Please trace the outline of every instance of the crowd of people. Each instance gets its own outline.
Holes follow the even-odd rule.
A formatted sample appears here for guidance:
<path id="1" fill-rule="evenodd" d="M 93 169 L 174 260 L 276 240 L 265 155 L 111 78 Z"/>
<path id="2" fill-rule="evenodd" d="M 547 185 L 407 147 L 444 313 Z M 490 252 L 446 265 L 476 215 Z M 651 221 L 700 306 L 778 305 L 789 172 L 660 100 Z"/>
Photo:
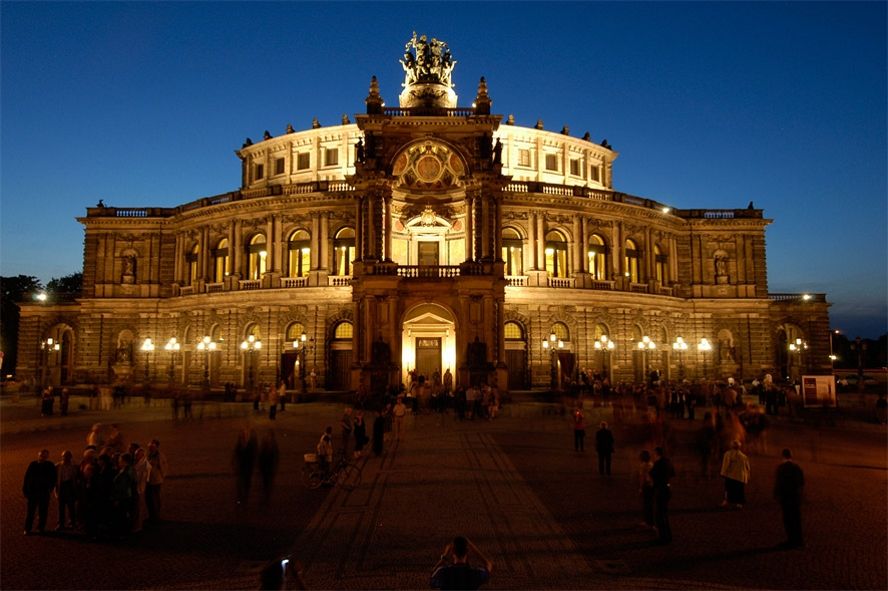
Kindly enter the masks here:
<path id="1" fill-rule="evenodd" d="M 24 535 L 32 535 L 36 516 L 38 533 L 45 533 L 52 497 L 57 500 L 58 507 L 56 531 L 80 531 L 91 539 L 106 538 L 122 538 L 141 531 L 144 523 L 158 523 L 161 518 L 161 490 L 169 469 L 165 454 L 160 449 L 160 441 L 152 439 L 145 448 L 136 442 L 126 444 L 122 433 L 116 424 L 108 426 L 94 424 L 86 438 L 86 445 L 77 463 L 71 450 L 63 450 L 57 463 L 50 462 L 50 452 L 44 449 L 39 452 L 37 460 L 30 463 L 24 476 L 23 494 L 27 500 L 27 512 L 24 527 Z"/>

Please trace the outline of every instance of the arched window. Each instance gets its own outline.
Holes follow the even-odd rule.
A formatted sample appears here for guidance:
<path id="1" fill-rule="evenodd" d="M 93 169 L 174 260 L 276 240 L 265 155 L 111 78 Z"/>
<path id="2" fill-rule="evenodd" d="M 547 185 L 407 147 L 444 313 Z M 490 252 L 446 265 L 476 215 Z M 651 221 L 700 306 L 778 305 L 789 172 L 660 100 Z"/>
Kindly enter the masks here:
<path id="1" fill-rule="evenodd" d="M 504 324 L 504 336 L 505 340 L 522 341 L 524 340 L 524 332 L 520 324 L 514 321 L 509 321 Z"/>
<path id="2" fill-rule="evenodd" d="M 344 276 L 348 276 L 352 275 L 352 263 L 355 258 L 355 233 L 353 228 L 344 228 L 338 231 L 334 239 L 334 256 L 333 275 Z"/>
<path id="3" fill-rule="evenodd" d="M 222 282 L 228 273 L 229 258 L 228 239 L 223 239 L 218 242 L 216 248 L 212 251 L 213 267 L 213 273 L 212 280 L 217 283 Z"/>
<path id="4" fill-rule="evenodd" d="M 288 241 L 288 267 L 287 269 L 289 277 L 307 277 L 310 266 L 311 246 L 310 236 L 306 230 L 297 230 L 290 234 Z"/>
<path id="5" fill-rule="evenodd" d="M 267 252 L 266 247 L 266 240 L 264 234 L 256 234 L 250 241 L 247 250 L 247 262 L 248 266 L 246 275 L 248 280 L 259 280 L 266 271 Z"/>
<path id="6" fill-rule="evenodd" d="M 640 283 L 640 267 L 639 263 L 640 253 L 635 242 L 628 238 L 625 243 L 624 254 L 624 269 L 625 275 L 631 283 Z"/>
<path id="7" fill-rule="evenodd" d="M 557 231 L 551 231 L 546 234 L 545 245 L 545 260 L 546 270 L 550 277 L 567 277 L 567 242 L 563 235 Z"/>
<path id="8" fill-rule="evenodd" d="M 198 268 L 200 252 L 200 245 L 196 243 L 186 255 L 186 272 L 185 283 L 190 284 L 198 280 Z"/>
<path id="9" fill-rule="evenodd" d="M 287 343 L 292 344 L 293 341 L 300 340 L 302 334 L 305 333 L 305 327 L 303 323 L 297 322 L 293 322 L 287 327 L 286 334 L 286 339 Z"/>
<path id="10" fill-rule="evenodd" d="M 588 261 L 588 271 L 594 280 L 606 280 L 606 247 L 603 238 L 597 234 L 593 234 L 589 239 L 589 243 L 587 251 Z"/>
<path id="11" fill-rule="evenodd" d="M 558 340 L 566 342 L 570 341 L 570 333 L 567 325 L 562 322 L 556 322 L 552 324 L 551 332 L 555 334 L 557 339 Z"/>
<path id="12" fill-rule="evenodd" d="M 668 271 L 668 256 L 664 253 L 663 253 L 658 245 L 654 245 L 654 255 L 656 280 L 662 285 L 667 285 L 669 280 Z"/>
<path id="13" fill-rule="evenodd" d="M 519 233 L 514 228 L 504 228 L 502 232 L 502 257 L 505 264 L 505 275 L 510 276 L 516 276 L 523 275 L 523 242 Z"/>
<path id="14" fill-rule="evenodd" d="M 334 339 L 339 340 L 351 340 L 353 337 L 353 327 L 352 322 L 344 321 L 337 324 L 334 330 Z"/>

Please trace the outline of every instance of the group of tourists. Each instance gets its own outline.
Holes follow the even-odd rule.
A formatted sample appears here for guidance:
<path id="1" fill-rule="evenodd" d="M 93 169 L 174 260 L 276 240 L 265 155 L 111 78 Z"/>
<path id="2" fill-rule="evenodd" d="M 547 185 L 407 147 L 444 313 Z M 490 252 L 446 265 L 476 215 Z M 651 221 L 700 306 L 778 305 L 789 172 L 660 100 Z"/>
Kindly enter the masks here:
<path id="1" fill-rule="evenodd" d="M 145 448 L 135 442 L 125 445 L 122 434 L 115 424 L 106 430 L 101 424 L 95 424 L 87 437 L 87 443 L 77 463 L 71 450 L 63 451 L 57 464 L 50 461 L 50 452 L 44 449 L 39 452 L 37 460 L 31 462 L 26 471 L 23 484 L 23 493 L 27 501 L 27 512 L 24 527 L 24 535 L 33 533 L 34 520 L 37 516 L 37 533 L 45 533 L 52 496 L 58 500 L 58 521 L 55 531 L 78 531 L 93 539 L 104 537 L 120 538 L 141 531 L 144 521 L 156 524 L 160 519 L 162 485 L 168 473 L 168 463 L 157 439 L 153 439 Z"/>

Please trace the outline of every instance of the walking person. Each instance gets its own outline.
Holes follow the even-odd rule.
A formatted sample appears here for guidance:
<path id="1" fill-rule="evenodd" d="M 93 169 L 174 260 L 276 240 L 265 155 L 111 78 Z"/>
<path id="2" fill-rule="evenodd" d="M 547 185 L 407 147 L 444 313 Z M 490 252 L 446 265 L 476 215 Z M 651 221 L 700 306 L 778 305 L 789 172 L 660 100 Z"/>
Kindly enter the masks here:
<path id="1" fill-rule="evenodd" d="M 596 450 L 598 457 L 599 475 L 611 476 L 611 462 L 615 444 L 614 436 L 608 426 L 607 422 L 601 421 L 600 428 L 596 433 Z"/>
<path id="2" fill-rule="evenodd" d="M 268 504 L 273 491 L 274 483 L 278 469 L 279 459 L 279 449 L 274 431 L 270 428 L 265 434 L 260 442 L 258 456 L 258 465 L 263 487 L 263 497 L 265 504 Z"/>
<path id="3" fill-rule="evenodd" d="M 791 450 L 787 448 L 782 451 L 782 461 L 776 470 L 774 496 L 781 506 L 784 527 L 787 537 L 786 541 L 779 545 L 783 548 L 800 548 L 804 546 L 802 531 L 801 514 L 801 506 L 804 484 L 804 475 L 802 469 L 793 459 Z"/>
<path id="4" fill-rule="evenodd" d="M 58 524 L 56 530 L 61 531 L 68 528 L 72 529 L 76 526 L 77 518 L 75 506 L 77 495 L 80 468 L 72 462 L 73 454 L 69 449 L 62 453 L 62 460 L 56 464 L 57 479 L 56 488 L 56 493 L 58 497 Z M 66 521 L 66 514 L 70 518 L 70 522 Z"/>
<path id="5" fill-rule="evenodd" d="M 734 506 L 741 509 L 746 502 L 745 495 L 745 486 L 749 479 L 750 471 L 750 466 L 748 458 L 741 450 L 741 444 L 738 439 L 731 442 L 731 449 L 724 454 L 720 475 L 725 478 L 725 495 L 721 505 L 723 507 Z"/>
<path id="6" fill-rule="evenodd" d="M 23 494 L 27 500 L 27 513 L 24 528 L 24 535 L 31 535 L 35 513 L 38 513 L 38 533 L 44 533 L 47 519 L 50 499 L 52 493 L 56 486 L 57 480 L 56 466 L 49 459 L 49 451 L 44 449 L 39 452 L 37 460 L 31 462 L 26 471 L 23 484 Z"/>
<path id="7" fill-rule="evenodd" d="M 586 433 L 586 424 L 584 415 L 581 407 L 578 406 L 573 413 L 573 426 L 575 451 L 580 452 L 584 452 L 584 441 Z"/>
<path id="8" fill-rule="evenodd" d="M 643 450 L 639 456 L 639 463 L 637 469 L 637 481 L 639 493 L 642 499 L 643 519 L 641 526 L 650 529 L 655 529 L 654 512 L 654 490 L 653 481 L 650 475 L 653 464 L 649 450 Z"/>
<path id="9" fill-rule="evenodd" d="M 407 408 L 404 403 L 403 397 L 399 396 L 395 405 L 392 411 L 392 414 L 394 418 L 394 425 L 395 439 L 400 440 L 402 436 L 403 422 L 407 412 Z"/>
<path id="10" fill-rule="evenodd" d="M 354 420 L 352 414 L 354 410 L 350 407 L 346 407 L 340 421 L 341 433 L 341 455 L 344 460 L 348 457 L 349 444 L 352 434 L 354 426 Z"/>
<path id="11" fill-rule="evenodd" d="M 151 467 L 146 488 L 146 505 L 148 512 L 148 521 L 154 523 L 159 522 L 162 504 L 161 493 L 162 485 L 168 472 L 168 462 L 166 456 L 160 449 L 160 443 L 158 439 L 153 439 L 149 444 L 147 458 Z"/>
<path id="12" fill-rule="evenodd" d="M 477 546 L 465 537 L 458 536 L 444 548 L 438 561 L 434 566 L 430 584 L 432 589 L 452 590 L 459 589 L 476 589 L 489 581 L 493 563 L 481 551 Z M 472 566 L 469 562 L 469 555 L 470 551 L 484 566 Z"/>
<path id="13" fill-rule="evenodd" d="M 354 420 L 354 426 L 353 430 L 355 441 L 355 446 L 354 457 L 357 458 L 361 457 L 364 447 L 369 440 L 366 434 L 366 424 L 364 418 L 363 411 L 358 410 Z"/>
<path id="14" fill-rule="evenodd" d="M 133 504 L 132 525 L 130 530 L 134 533 L 142 531 L 142 524 L 144 517 L 144 513 L 143 509 L 146 490 L 151 467 L 148 461 L 145 449 L 137 447 L 133 453 L 134 461 L 133 468 L 135 475 L 135 486 Z"/>
<path id="15" fill-rule="evenodd" d="M 657 542 L 661 544 L 669 544 L 672 540 L 671 527 L 669 521 L 668 508 L 671 497 L 670 481 L 675 475 L 674 465 L 664 454 L 663 447 L 656 447 L 654 451 L 654 462 L 649 474 L 653 483 L 654 495 L 654 521 L 658 536 Z"/>
<path id="16" fill-rule="evenodd" d="M 236 480 L 236 508 L 242 510 L 247 506 L 257 454 L 257 438 L 252 428 L 246 428 L 239 431 L 232 457 Z"/>
<path id="17" fill-rule="evenodd" d="M 70 392 L 67 387 L 63 387 L 60 394 L 60 412 L 61 416 L 67 416 L 68 414 L 70 396 Z"/>
<path id="18" fill-rule="evenodd" d="M 384 449 L 385 429 L 385 423 L 386 421 L 384 411 L 382 410 L 378 412 L 378 413 L 373 422 L 373 430 L 372 449 L 375 456 L 379 456 L 382 455 Z"/>
<path id="19" fill-rule="evenodd" d="M 112 532 L 119 537 L 123 537 L 130 532 L 133 519 L 132 514 L 134 507 L 134 491 L 136 487 L 136 476 L 132 465 L 134 457 L 128 452 L 120 455 L 116 474 L 114 475 L 111 493 L 111 501 L 113 505 L 113 511 Z"/>

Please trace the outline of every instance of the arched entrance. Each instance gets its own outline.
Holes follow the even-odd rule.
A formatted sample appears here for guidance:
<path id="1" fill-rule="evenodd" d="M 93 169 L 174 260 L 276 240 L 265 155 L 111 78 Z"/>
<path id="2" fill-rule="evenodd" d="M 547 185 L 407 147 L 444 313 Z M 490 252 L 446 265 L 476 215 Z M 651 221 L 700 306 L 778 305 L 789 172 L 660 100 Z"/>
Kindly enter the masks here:
<path id="1" fill-rule="evenodd" d="M 402 357 L 401 361 L 402 373 L 401 379 L 405 383 L 409 382 L 408 374 L 412 369 L 429 380 L 436 371 L 442 375 L 447 369 L 456 374 L 456 329 L 454 316 L 450 310 L 438 304 L 426 303 L 415 306 L 406 312 L 402 326 Z"/>

